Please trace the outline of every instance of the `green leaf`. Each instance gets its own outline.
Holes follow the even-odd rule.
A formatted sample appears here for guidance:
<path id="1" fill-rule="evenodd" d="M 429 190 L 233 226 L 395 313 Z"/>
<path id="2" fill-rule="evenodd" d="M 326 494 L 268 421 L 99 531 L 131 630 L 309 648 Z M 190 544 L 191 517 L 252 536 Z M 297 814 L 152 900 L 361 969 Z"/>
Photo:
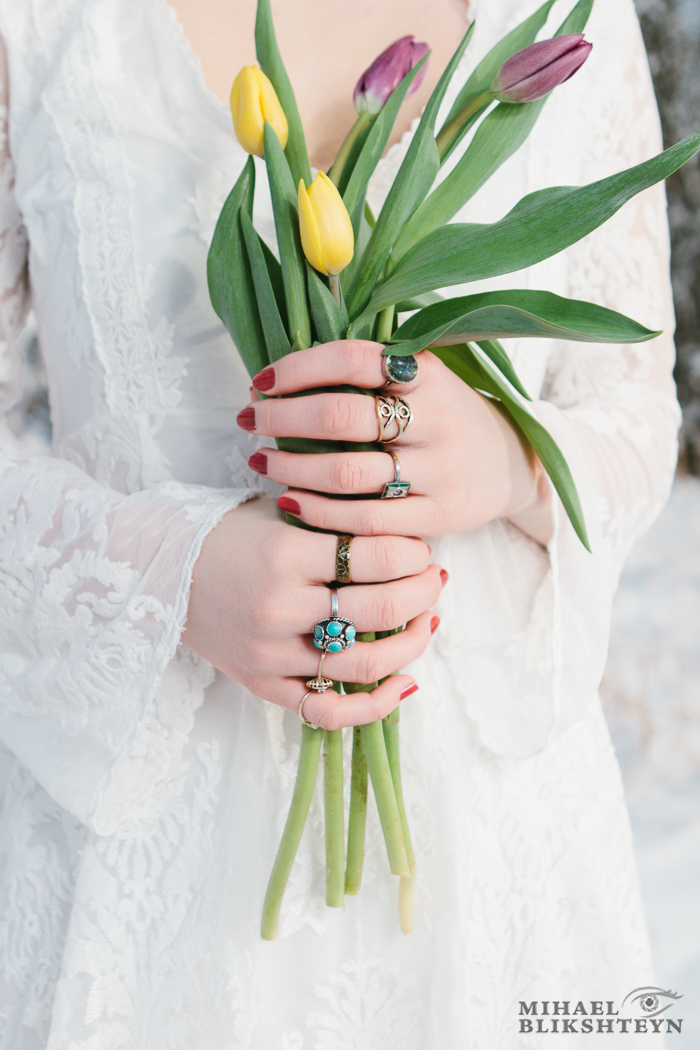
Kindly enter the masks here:
<path id="1" fill-rule="evenodd" d="M 287 320 L 286 304 L 284 294 L 284 285 L 280 263 L 266 242 L 260 236 L 259 241 L 261 245 L 280 315 L 286 331 L 288 318 Z"/>
<path id="2" fill-rule="evenodd" d="M 446 345 L 496 338 L 549 338 L 583 342 L 632 343 L 650 340 L 661 333 L 645 327 L 617 312 L 583 301 L 567 299 L 546 291 L 509 290 L 484 293 L 451 299 L 424 308 L 404 322 L 394 333 L 391 342 L 402 345 L 397 354 L 415 353 L 430 345 Z"/>
<path id="3" fill-rule="evenodd" d="M 474 27 L 472 23 L 444 71 L 431 95 L 380 213 L 354 280 L 348 291 L 348 310 L 350 318 L 354 319 L 364 309 L 401 228 L 429 191 L 439 169 L 440 159 L 435 137 L 435 123 L 440 105 L 454 73 L 471 39 Z"/>
<path id="4" fill-rule="evenodd" d="M 528 401 L 532 400 L 529 394 L 522 384 L 516 372 L 509 356 L 505 350 L 497 340 L 487 340 L 476 342 L 479 347 L 499 370 L 513 387 Z"/>
<path id="5" fill-rule="evenodd" d="M 256 304 L 255 289 L 246 251 L 240 221 L 240 212 L 245 211 L 249 216 L 252 212 L 255 181 L 254 160 L 249 156 L 240 176 L 228 197 L 219 216 L 208 255 L 207 266 L 208 287 L 213 307 L 230 333 L 249 374 L 253 376 L 269 364 L 264 334 Z"/>
<path id="6" fill-rule="evenodd" d="M 317 338 L 322 343 L 344 339 L 347 331 L 348 321 L 347 312 L 343 304 L 339 307 L 332 293 L 316 272 L 307 262 L 307 276 L 311 313 Z"/>
<path id="7" fill-rule="evenodd" d="M 517 399 L 497 371 L 475 353 L 471 347 L 465 345 L 458 353 L 456 348 L 438 348 L 433 351 L 447 366 L 473 388 L 498 399 L 517 428 L 536 453 L 561 499 L 568 516 L 583 545 L 590 551 L 590 546 L 579 496 L 569 467 L 559 447 L 548 432 Z"/>
<path id="8" fill-rule="evenodd" d="M 348 212 L 352 215 L 363 201 L 369 180 L 384 152 L 401 105 L 411 84 L 420 70 L 427 63 L 427 54 L 404 78 L 391 95 L 377 117 L 365 140 L 360 156 L 356 163 L 346 189 L 342 195 Z"/>
<path id="9" fill-rule="evenodd" d="M 240 219 L 256 294 L 258 309 L 264 333 L 270 361 L 276 361 L 290 352 L 291 347 L 281 319 L 260 239 L 246 210 L 242 209 L 240 213 Z"/>
<path id="10" fill-rule="evenodd" d="M 311 343 L 311 333 L 307 302 L 305 270 L 305 261 L 300 237 L 297 204 L 297 190 L 294 184 L 289 166 L 278 139 L 271 127 L 266 122 L 264 132 L 264 148 L 280 258 L 288 318 L 290 340 L 293 349 L 307 348 Z"/>
<path id="11" fill-rule="evenodd" d="M 444 301 L 444 297 L 437 292 L 428 292 L 421 295 L 403 301 L 396 304 L 396 313 L 408 312 L 417 310 L 429 305 Z"/>
<path id="12" fill-rule="evenodd" d="M 375 313 L 393 303 L 432 290 L 484 279 L 527 268 L 564 250 L 604 223 L 633 196 L 669 176 L 700 150 L 699 132 L 650 160 L 588 186 L 551 188 L 528 195 L 504 218 L 492 224 L 452 224 L 431 232 L 408 252 L 388 279 L 375 289 L 366 312 Z"/>
<path id="13" fill-rule="evenodd" d="M 347 267 L 341 273 L 340 278 L 343 289 L 348 289 L 356 273 L 373 228 L 374 219 L 370 222 L 367 213 L 372 214 L 367 205 L 360 204 L 356 210 L 353 222 L 355 237 L 354 255 Z"/>
<path id="14" fill-rule="evenodd" d="M 289 131 L 287 145 L 285 150 L 295 185 L 303 177 L 308 187 L 311 181 L 311 173 L 303 128 L 293 89 L 280 54 L 276 39 L 271 9 L 270 0 L 258 0 L 255 28 L 256 55 L 261 68 L 271 81 L 287 119 Z"/>

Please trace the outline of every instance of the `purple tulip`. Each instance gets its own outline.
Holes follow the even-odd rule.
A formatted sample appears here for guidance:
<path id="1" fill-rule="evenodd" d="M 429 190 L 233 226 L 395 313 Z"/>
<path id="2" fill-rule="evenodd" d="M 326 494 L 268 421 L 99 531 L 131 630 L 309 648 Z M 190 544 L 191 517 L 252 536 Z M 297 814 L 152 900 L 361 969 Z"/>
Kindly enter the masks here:
<path id="1" fill-rule="evenodd" d="M 397 40 L 378 56 L 357 82 L 353 95 L 353 102 L 357 113 L 369 112 L 374 115 L 380 111 L 392 93 L 408 73 L 423 57 L 430 50 L 427 43 L 414 43 L 414 36 L 406 36 Z M 412 94 L 419 88 L 427 67 L 427 62 L 414 79 L 407 94 Z"/>
<path id="2" fill-rule="evenodd" d="M 542 98 L 571 77 L 585 62 L 592 48 L 592 44 L 588 43 L 581 34 L 570 34 L 535 43 L 516 53 L 506 60 L 499 70 L 491 85 L 491 91 L 495 98 L 501 101 L 513 103 L 526 103 Z"/>

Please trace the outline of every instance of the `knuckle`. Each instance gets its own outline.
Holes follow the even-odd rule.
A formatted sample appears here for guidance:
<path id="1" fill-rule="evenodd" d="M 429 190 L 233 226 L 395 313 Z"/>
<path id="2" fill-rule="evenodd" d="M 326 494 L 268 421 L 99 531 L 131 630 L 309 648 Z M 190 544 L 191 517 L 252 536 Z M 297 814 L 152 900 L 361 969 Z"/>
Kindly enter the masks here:
<path id="1" fill-rule="evenodd" d="M 392 580 L 401 575 L 401 546 L 397 537 L 387 536 L 380 539 L 377 543 L 375 549 L 376 567 L 381 579 Z"/>
<path id="2" fill-rule="evenodd" d="M 343 721 L 337 708 L 332 707 L 323 711 L 315 724 L 326 730 L 333 731 L 343 727 Z"/>
<path id="3" fill-rule="evenodd" d="M 259 595 L 252 608 L 251 617 L 254 627 L 262 631 L 268 630 L 277 623 L 278 614 L 278 600 L 271 594 L 263 594 Z"/>
<path id="4" fill-rule="evenodd" d="M 323 436 L 331 438 L 340 433 L 352 433 L 358 429 L 360 405 L 354 403 L 360 399 L 349 395 L 328 395 L 324 400 L 320 416 L 319 425 Z"/>
<path id="5" fill-rule="evenodd" d="M 349 493 L 356 492 L 361 490 L 365 472 L 360 461 L 354 457 L 341 455 L 333 458 L 330 469 L 330 478 L 332 491 L 342 493 Z"/>
<path id="6" fill-rule="evenodd" d="M 376 655 L 372 652 L 370 647 L 367 651 L 363 651 L 358 660 L 356 672 L 357 680 L 363 684 L 370 684 L 379 680 L 381 675 L 380 662 Z"/>
<path id="7" fill-rule="evenodd" d="M 369 347 L 363 340 L 354 339 L 346 341 L 343 345 L 343 357 L 345 362 L 349 363 L 353 372 L 364 372 L 367 366 L 371 361 L 372 353 L 376 358 L 377 352 L 376 348 Z"/>
<path id="8" fill-rule="evenodd" d="M 398 626 L 400 621 L 396 602 L 394 598 L 391 594 L 385 594 L 376 600 L 376 622 L 378 625 L 377 629 L 384 630 L 390 630 Z"/>
<path id="9" fill-rule="evenodd" d="M 388 522 L 383 508 L 377 503 L 366 509 L 362 523 L 362 528 L 358 530 L 366 535 L 373 536 L 385 535 L 389 531 Z"/>

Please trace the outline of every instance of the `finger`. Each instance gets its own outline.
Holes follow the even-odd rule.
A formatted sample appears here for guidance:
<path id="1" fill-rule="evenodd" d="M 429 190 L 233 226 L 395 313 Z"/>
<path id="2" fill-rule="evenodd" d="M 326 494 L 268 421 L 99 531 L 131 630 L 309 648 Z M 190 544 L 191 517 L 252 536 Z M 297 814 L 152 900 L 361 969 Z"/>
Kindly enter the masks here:
<path id="1" fill-rule="evenodd" d="M 400 500 L 338 500 L 299 490 L 292 490 L 279 497 L 277 504 L 280 510 L 299 518 L 310 525 L 333 532 L 368 536 L 391 535 L 416 536 L 432 536 L 440 534 L 440 504 L 432 497 L 412 495 Z"/>
<path id="2" fill-rule="evenodd" d="M 439 565 L 430 565 L 423 573 L 388 583 L 380 583 L 369 585 L 346 585 L 339 592 L 339 615 L 351 619 L 359 632 L 393 630 L 410 621 L 433 606 L 441 594 L 444 580 Z M 311 633 L 316 622 L 331 615 L 330 591 L 326 588 L 308 587 L 300 596 L 294 619 L 295 624 L 301 624 L 301 634 Z"/>
<path id="3" fill-rule="evenodd" d="M 431 610 L 427 610 L 408 624 L 405 631 L 371 642 L 358 642 L 350 649 L 340 653 L 327 653 L 323 663 L 322 675 L 335 681 L 369 684 L 379 681 L 412 663 L 420 657 L 427 647 L 432 635 L 439 625 L 439 618 Z M 319 651 L 310 646 L 303 663 L 287 666 L 310 666 L 309 678 L 317 673 L 319 662 Z"/>
<path id="4" fill-rule="evenodd" d="M 395 481 L 395 462 L 388 451 L 306 455 L 280 451 L 275 449 L 260 449 L 249 458 L 249 466 L 260 474 L 282 485 L 336 494 L 381 494 L 386 483 Z M 423 493 L 435 487 L 435 470 L 430 471 L 430 464 L 426 457 L 410 446 L 401 450 L 399 461 L 400 481 L 410 480 L 412 494 Z"/>
<path id="5" fill-rule="evenodd" d="M 383 344 L 361 340 L 345 340 L 325 344 L 288 355 L 264 370 L 253 378 L 253 386 L 262 392 L 272 395 L 295 392 L 320 386 L 342 384 L 346 383 L 369 389 L 377 388 L 384 383 L 381 365 Z"/>
<path id="6" fill-rule="evenodd" d="M 311 693 L 304 702 L 303 713 L 307 720 L 324 729 L 332 730 L 379 721 L 391 712 L 401 701 L 416 691 L 419 687 L 411 675 L 397 675 L 389 678 L 370 693 L 357 693 L 343 696 L 332 690 L 322 693 Z M 286 678 L 265 680 L 262 691 L 258 695 L 297 714 L 299 705 L 307 690 L 303 679 Z"/>
<path id="7" fill-rule="evenodd" d="M 297 398 L 273 398 L 247 406 L 237 416 L 238 425 L 246 431 L 271 437 L 293 437 L 367 442 L 377 440 L 379 431 L 374 398 L 365 395 L 339 392 L 318 394 Z"/>
<path id="8" fill-rule="evenodd" d="M 427 610 L 410 621 L 404 631 L 372 642 L 357 641 L 354 646 L 340 653 L 326 652 L 321 669 L 322 675 L 335 681 L 354 682 L 370 684 L 396 672 L 414 661 L 423 653 L 439 623 L 439 617 L 431 610 Z M 310 633 L 273 648 L 269 646 L 264 654 L 266 671 L 270 675 L 306 674 L 307 680 L 318 675 L 322 652 L 314 646 Z"/>

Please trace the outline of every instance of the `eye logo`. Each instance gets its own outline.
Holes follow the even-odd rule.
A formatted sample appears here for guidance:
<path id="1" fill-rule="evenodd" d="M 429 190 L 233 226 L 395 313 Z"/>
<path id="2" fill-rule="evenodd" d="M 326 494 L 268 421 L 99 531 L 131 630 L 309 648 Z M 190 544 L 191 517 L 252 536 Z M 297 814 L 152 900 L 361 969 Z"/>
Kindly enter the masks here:
<path id="1" fill-rule="evenodd" d="M 636 1003 L 636 1009 L 640 1010 L 647 1018 L 653 1018 L 663 1013 L 671 1007 L 674 1001 L 681 999 L 682 995 L 654 986 L 642 986 L 629 993 L 622 1002 L 620 1012 L 624 1011 L 626 1004 L 631 1008 Z"/>

